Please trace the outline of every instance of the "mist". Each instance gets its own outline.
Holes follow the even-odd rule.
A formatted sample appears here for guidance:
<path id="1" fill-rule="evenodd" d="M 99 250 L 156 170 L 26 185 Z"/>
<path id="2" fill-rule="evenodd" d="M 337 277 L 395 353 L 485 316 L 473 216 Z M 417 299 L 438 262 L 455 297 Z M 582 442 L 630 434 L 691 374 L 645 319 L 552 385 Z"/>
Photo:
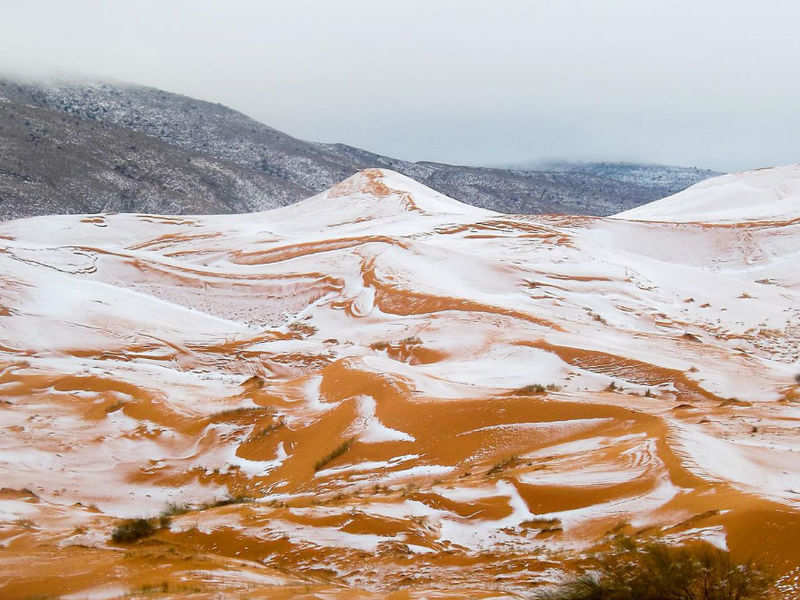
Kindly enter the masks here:
<path id="1" fill-rule="evenodd" d="M 724 1 L 649 3 L 633 0 L 487 3 L 474 1 L 406 2 L 390 6 L 358 0 L 333 3 L 233 1 L 158 2 L 146 0 L 125 4 L 95 1 L 14 3 L 4 6 L 0 35 L 0 71 L 26 77 L 110 79 L 148 85 L 228 105 L 285 132 L 307 140 L 345 143 L 404 159 L 498 166 L 547 159 L 640 161 L 703 167 L 727 171 L 798 162 L 800 80 L 795 73 L 800 60 L 800 5 L 786 1 Z"/>

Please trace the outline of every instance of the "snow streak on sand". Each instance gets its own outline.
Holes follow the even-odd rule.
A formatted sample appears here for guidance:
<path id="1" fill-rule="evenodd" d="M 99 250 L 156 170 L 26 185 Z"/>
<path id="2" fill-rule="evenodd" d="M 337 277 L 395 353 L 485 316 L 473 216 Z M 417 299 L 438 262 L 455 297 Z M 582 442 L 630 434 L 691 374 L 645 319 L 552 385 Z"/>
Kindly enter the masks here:
<path id="1" fill-rule="evenodd" d="M 508 216 L 466 206 L 388 170 L 365 170 L 324 193 L 292 206 L 250 215 L 195 217 L 120 214 L 30 219 L 0 224 L 0 476 L 0 597 L 61 594 L 67 597 L 109 597 L 164 583 L 169 591 L 288 598 L 309 592 L 325 598 L 380 597 L 385 590 L 406 587 L 409 597 L 525 597 L 530 587 L 558 577 L 559 568 L 618 532 L 707 541 L 736 553 L 750 553 L 753 540 L 788 564 L 799 564 L 800 454 L 800 393 L 794 377 L 800 370 L 800 166 L 712 179 L 674 197 L 607 219 L 559 216 Z M 166 510 L 172 521 L 146 542 L 124 547 L 108 539 L 119 517 L 156 517 Z"/>

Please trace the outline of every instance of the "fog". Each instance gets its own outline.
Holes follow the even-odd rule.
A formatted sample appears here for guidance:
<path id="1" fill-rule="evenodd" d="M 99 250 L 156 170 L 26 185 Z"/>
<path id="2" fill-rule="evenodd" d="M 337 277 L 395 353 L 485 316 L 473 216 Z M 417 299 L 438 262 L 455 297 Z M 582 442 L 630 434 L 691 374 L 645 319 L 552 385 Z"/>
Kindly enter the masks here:
<path id="1" fill-rule="evenodd" d="M 226 104 L 276 128 L 305 139 L 346 143 L 404 159 L 490 165 L 526 163 L 544 159 L 644 161 L 732 170 L 800 161 L 800 77 L 796 76 L 800 62 L 800 3 L 785 1 L 706 0 L 702 1 L 583 0 L 478 2 L 473 0 L 388 3 L 348 0 L 336 2 L 179 1 L 77 2 L 3 2 L 0 26 L 0 71 L 27 76 L 87 77 L 139 83 Z"/>

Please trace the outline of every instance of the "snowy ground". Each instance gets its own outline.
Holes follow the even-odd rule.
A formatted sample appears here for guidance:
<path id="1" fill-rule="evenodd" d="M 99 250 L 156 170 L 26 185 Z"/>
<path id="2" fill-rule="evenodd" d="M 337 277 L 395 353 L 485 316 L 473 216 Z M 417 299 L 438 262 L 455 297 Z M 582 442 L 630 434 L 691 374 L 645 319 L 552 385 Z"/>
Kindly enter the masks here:
<path id="1" fill-rule="evenodd" d="M 798 166 L 714 179 L 666 200 L 611 218 L 509 216 L 469 207 L 391 171 L 369 170 L 297 205 L 249 215 L 184 217 L 126 214 L 35 218 L 0 225 L 0 418 L 7 433 L 0 442 L 0 547 L 12 557 L 33 556 L 38 543 L 56 545 L 67 560 L 82 547 L 120 557 L 107 537 L 119 517 L 158 515 L 170 502 L 190 508 L 156 536 L 164 543 L 214 557 L 215 565 L 168 569 L 164 577 L 214 587 L 234 560 L 246 560 L 250 570 L 236 585 L 290 586 L 320 579 L 361 589 L 386 590 L 396 584 L 486 590 L 488 583 L 513 595 L 548 577 L 557 561 L 602 542 L 609 531 L 648 531 L 675 539 L 698 538 L 735 551 L 750 546 L 753 521 L 766 513 L 786 526 L 770 543 L 798 564 L 793 535 L 800 503 L 799 397 L 795 376 L 800 372 L 800 207 Z M 44 581 L 43 574 L 0 569 L 0 588 L 9 598 Z M 256 502 L 204 508 L 229 496 L 247 496 Z M 89 585 L 77 576 L 63 589 L 77 593 Z M 276 565 L 293 580 L 266 570 Z"/>

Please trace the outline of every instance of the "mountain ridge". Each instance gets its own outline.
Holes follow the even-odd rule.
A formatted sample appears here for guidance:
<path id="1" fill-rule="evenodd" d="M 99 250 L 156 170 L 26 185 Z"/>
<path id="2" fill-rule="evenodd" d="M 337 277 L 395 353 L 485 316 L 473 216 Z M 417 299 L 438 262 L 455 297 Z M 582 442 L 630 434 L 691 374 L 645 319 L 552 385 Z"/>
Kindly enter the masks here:
<path id="1" fill-rule="evenodd" d="M 366 167 L 391 168 L 467 204 L 507 213 L 564 213 L 608 215 L 664 196 L 674 188 L 620 180 L 579 170 L 531 171 L 468 167 L 429 162 L 414 163 L 380 155 L 343 144 L 325 144 L 300 140 L 221 105 L 134 84 L 84 83 L 33 83 L 0 78 L 0 142 L 5 150 L 0 156 L 0 219 L 43 214 L 125 210 L 179 214 L 227 213 L 262 210 L 295 202 L 322 191 Z M 58 166 L 67 151 L 75 153 L 67 175 Z M 47 144 L 55 138 L 73 141 L 57 152 Z M 710 173 L 687 170 L 690 177 L 701 178 Z M 131 144 L 121 142 L 133 135 L 138 142 Z M 144 165 L 162 166 L 161 171 Z"/>

